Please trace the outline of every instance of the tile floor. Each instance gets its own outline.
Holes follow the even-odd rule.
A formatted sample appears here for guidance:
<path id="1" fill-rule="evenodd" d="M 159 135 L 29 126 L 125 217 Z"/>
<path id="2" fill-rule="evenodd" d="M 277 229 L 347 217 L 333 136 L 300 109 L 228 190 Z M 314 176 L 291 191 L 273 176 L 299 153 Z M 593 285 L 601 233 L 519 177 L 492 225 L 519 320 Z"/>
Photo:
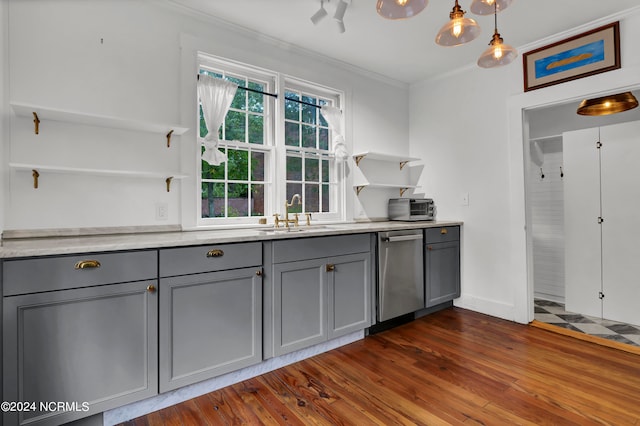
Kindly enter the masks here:
<path id="1" fill-rule="evenodd" d="M 539 321 L 572 330 L 636 346 L 640 346 L 640 326 L 636 326 L 584 315 L 564 311 L 565 309 L 564 304 L 540 299 L 534 300 L 535 315 L 535 319 Z"/>

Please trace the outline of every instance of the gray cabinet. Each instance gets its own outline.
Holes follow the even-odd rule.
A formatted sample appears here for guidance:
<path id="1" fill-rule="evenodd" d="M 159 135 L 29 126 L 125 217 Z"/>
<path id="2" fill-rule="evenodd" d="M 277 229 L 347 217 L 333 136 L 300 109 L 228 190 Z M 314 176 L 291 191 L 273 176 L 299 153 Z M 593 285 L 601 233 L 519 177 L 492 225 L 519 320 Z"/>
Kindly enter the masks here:
<path id="1" fill-rule="evenodd" d="M 262 255 L 261 243 L 244 243 L 205 247 L 194 247 L 160 250 L 160 269 L 162 277 L 160 283 L 160 391 L 164 392 L 210 378 L 260 362 L 262 358 Z M 199 273 L 183 274 L 188 271 Z M 173 276 L 176 272 L 182 275 Z"/>
<path id="2" fill-rule="evenodd" d="M 272 246 L 273 253 L 272 284 L 269 300 L 273 314 L 271 319 L 272 329 L 268 334 L 273 341 L 266 342 L 267 353 L 273 357 L 297 350 L 368 327 L 371 323 L 371 263 L 370 235 L 364 235 L 309 238 L 274 242 Z"/>
<path id="3" fill-rule="evenodd" d="M 425 307 L 432 307 L 452 300 L 460 296 L 460 226 L 451 226 L 439 228 L 425 229 L 425 248 L 424 252 L 425 258 Z"/>
<path id="4" fill-rule="evenodd" d="M 3 400 L 35 402 L 40 409 L 40 403 L 69 402 L 64 410 L 16 412 L 4 413 L 4 424 L 57 425 L 85 417 L 157 394 L 157 251 L 92 255 L 88 258 L 70 256 L 33 259 L 8 260 L 3 262 L 3 284 L 8 293 L 3 296 Z M 133 276 L 141 281 L 113 283 Z"/>

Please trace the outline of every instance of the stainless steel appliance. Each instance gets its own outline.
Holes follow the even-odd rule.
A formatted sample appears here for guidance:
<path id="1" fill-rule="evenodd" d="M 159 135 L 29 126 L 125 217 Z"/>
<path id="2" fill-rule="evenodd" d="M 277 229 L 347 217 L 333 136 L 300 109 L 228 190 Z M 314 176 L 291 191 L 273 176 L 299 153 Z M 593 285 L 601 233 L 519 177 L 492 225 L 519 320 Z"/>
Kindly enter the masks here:
<path id="1" fill-rule="evenodd" d="M 390 220 L 407 221 L 429 221 L 435 219 L 436 209 L 433 199 L 426 198 L 424 199 L 398 198 L 388 199 L 388 215 Z"/>
<path id="2" fill-rule="evenodd" d="M 399 316 L 417 311 L 424 307 L 423 244 L 423 230 L 401 230 L 401 231 L 378 232 L 378 262 L 377 319 L 379 323 Z"/>

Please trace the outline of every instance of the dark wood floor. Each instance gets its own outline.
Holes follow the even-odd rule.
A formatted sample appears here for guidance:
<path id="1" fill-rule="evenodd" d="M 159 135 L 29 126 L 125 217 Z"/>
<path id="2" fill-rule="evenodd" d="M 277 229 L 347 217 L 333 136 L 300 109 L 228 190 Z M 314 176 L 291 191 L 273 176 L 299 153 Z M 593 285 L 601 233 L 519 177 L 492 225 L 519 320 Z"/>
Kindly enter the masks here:
<path id="1" fill-rule="evenodd" d="M 499 425 L 640 425 L 640 356 L 528 326 L 497 319 L 462 309 L 452 308 L 337 349 L 126 423 L 126 425 L 284 425 L 429 425 L 452 424 Z"/>

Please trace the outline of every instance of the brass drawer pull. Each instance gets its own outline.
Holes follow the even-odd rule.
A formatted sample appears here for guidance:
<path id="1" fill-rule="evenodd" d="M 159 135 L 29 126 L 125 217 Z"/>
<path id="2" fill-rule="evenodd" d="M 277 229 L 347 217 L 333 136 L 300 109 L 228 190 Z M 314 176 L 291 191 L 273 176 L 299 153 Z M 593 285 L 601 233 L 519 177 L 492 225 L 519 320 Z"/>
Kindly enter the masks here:
<path id="1" fill-rule="evenodd" d="M 333 264 L 327 264 L 326 267 L 326 272 L 330 272 L 335 271 L 335 265 Z"/>
<path id="2" fill-rule="evenodd" d="M 207 257 L 209 258 L 214 257 L 221 257 L 224 255 L 224 251 L 219 249 L 212 249 L 207 253 Z"/>
<path id="3" fill-rule="evenodd" d="M 146 290 L 150 293 L 154 293 L 156 290 L 156 289 L 155 285 L 151 284 L 147 286 Z"/>
<path id="4" fill-rule="evenodd" d="M 83 261 L 78 261 L 75 265 L 75 269 L 99 268 L 101 265 L 99 261 L 95 260 L 81 260 Z"/>
<path id="5" fill-rule="evenodd" d="M 440 232 L 440 233 L 444 235 L 448 233 L 448 230 L 446 228 L 442 228 Z"/>

